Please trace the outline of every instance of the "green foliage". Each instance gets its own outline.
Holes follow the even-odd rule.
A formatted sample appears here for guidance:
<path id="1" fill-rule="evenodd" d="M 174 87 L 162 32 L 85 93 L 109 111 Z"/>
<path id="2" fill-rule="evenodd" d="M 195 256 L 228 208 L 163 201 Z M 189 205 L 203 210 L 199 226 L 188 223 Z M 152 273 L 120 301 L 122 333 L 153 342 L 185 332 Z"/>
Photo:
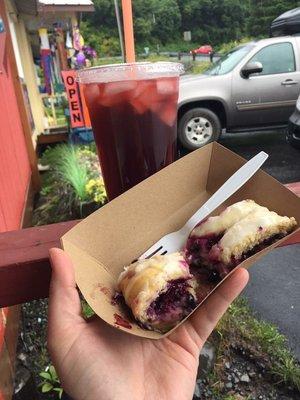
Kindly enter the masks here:
<path id="1" fill-rule="evenodd" d="M 106 202 L 106 198 L 107 198 L 106 192 L 103 179 L 101 176 L 100 178 L 94 179 L 90 179 L 87 183 L 85 187 L 86 192 L 96 203 L 103 204 Z"/>
<path id="2" fill-rule="evenodd" d="M 64 145 L 59 145 L 52 149 L 47 151 L 44 156 L 42 162 L 48 164 L 63 181 L 71 186 L 74 190 L 75 194 L 79 201 L 83 201 L 87 200 L 88 196 L 85 188 L 88 181 L 88 171 L 85 165 L 84 165 L 79 162 L 78 151 L 75 147 L 63 144 Z"/>
<path id="3" fill-rule="evenodd" d="M 98 207 L 106 202 L 106 195 L 103 181 L 98 181 L 100 173 L 98 158 L 96 152 L 95 144 L 88 146 L 79 146 L 59 145 L 48 149 L 43 155 L 40 162 L 45 165 L 49 165 L 50 170 L 42 175 L 42 189 L 40 193 L 39 205 L 35 210 L 33 220 L 34 225 L 43 225 L 49 223 L 59 222 L 82 217 L 82 210 L 83 204 L 96 201 Z M 87 184 L 92 180 L 96 180 L 97 184 L 91 193 L 87 190 Z"/>
<path id="4" fill-rule="evenodd" d="M 202 44 L 209 43 L 215 46 L 224 42 L 235 40 L 244 35 L 244 24 L 247 13 L 247 7 L 244 2 L 237 0 L 191 0 L 187 1 L 183 0 L 178 0 L 179 5 L 182 17 L 182 31 L 189 30 L 192 32 L 192 39 Z"/>
<path id="5" fill-rule="evenodd" d="M 146 46 L 150 48 L 150 52 L 155 52 L 158 44 L 160 51 L 186 51 L 204 44 L 211 44 L 216 49 L 224 43 L 229 43 L 228 48 L 230 48 L 244 37 L 253 37 L 258 38 L 269 35 L 270 22 L 282 13 L 299 5 L 297 0 L 251 0 L 245 1 L 231 0 L 136 0 L 133 3 L 134 25 L 137 52 L 143 53 Z M 96 49 L 98 53 L 98 57 L 120 55 L 120 50 L 114 5 L 113 0 L 95 0 L 95 13 L 85 13 L 81 28 L 86 42 Z M 183 31 L 191 31 L 192 37 L 192 42 L 183 42 Z"/>
<path id="6" fill-rule="evenodd" d="M 82 300 L 81 302 L 82 314 L 85 319 L 88 319 L 94 315 L 95 315 L 94 311 L 92 309 L 89 305 L 85 300 Z"/>
<path id="7" fill-rule="evenodd" d="M 41 387 L 41 391 L 42 393 L 55 392 L 57 393 L 59 399 L 61 399 L 62 398 L 63 390 L 60 385 L 60 381 L 59 380 L 55 369 L 53 365 L 49 365 L 45 370 L 45 371 L 40 372 L 39 375 L 43 380 L 39 386 Z"/>
<path id="8" fill-rule="evenodd" d="M 218 52 L 224 54 L 228 53 L 230 51 L 236 47 L 242 44 L 244 44 L 252 41 L 253 39 L 249 37 L 245 37 L 239 40 L 230 41 L 230 42 L 222 44 L 221 46 L 217 48 Z"/>
<path id="9" fill-rule="evenodd" d="M 250 0 L 249 5 L 249 17 L 246 23 L 246 28 L 249 35 L 257 37 L 265 36 L 269 36 L 270 26 L 271 22 L 277 17 L 281 14 L 291 9 L 296 8 L 300 3 L 296 0 L 276 0 L 278 1 L 270 0 Z"/>
<path id="10" fill-rule="evenodd" d="M 245 299 L 239 298 L 230 306 L 228 311 L 218 325 L 218 331 L 223 339 L 229 338 L 237 335 L 246 340 L 247 344 L 268 355 L 271 360 L 269 367 L 272 375 L 280 382 L 284 382 L 300 391 L 300 366 L 288 348 L 285 336 L 281 334 L 275 326 L 267 322 L 255 318 L 250 309 Z"/>
<path id="11" fill-rule="evenodd" d="M 86 43 L 95 49 L 98 57 L 109 56 L 109 57 L 118 55 L 121 53 L 119 40 L 117 33 L 113 27 L 106 29 L 104 27 L 99 31 L 96 27 L 100 26 L 98 24 L 94 25 L 92 21 L 88 20 L 82 22 L 81 27 L 81 31 Z"/>
<path id="12" fill-rule="evenodd" d="M 209 62 L 197 62 L 197 61 L 193 63 L 191 73 L 196 74 L 201 74 L 208 69 L 211 65 L 211 63 Z"/>

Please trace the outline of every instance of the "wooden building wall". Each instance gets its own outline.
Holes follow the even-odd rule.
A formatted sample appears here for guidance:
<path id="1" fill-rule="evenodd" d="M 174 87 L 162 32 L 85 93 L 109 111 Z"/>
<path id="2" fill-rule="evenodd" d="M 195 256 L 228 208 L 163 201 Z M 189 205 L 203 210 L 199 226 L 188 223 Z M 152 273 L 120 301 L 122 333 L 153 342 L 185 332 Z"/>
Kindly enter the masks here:
<path id="1" fill-rule="evenodd" d="M 20 104 L 22 98 L 20 93 L 16 89 L 16 83 L 19 84 L 12 46 L 4 0 L 0 0 L 0 17 L 4 25 L 5 31 L 0 34 L 0 232 L 20 229 L 22 222 L 23 212 L 26 202 L 28 190 L 31 178 L 31 165 L 28 154 L 28 137 L 26 141 L 24 134 L 24 127 L 27 123 L 24 119 L 24 105 Z M 16 344 L 18 333 L 18 326 L 20 306 L 0 309 L 0 400 L 10 400 L 13 393 L 13 385 Z"/>

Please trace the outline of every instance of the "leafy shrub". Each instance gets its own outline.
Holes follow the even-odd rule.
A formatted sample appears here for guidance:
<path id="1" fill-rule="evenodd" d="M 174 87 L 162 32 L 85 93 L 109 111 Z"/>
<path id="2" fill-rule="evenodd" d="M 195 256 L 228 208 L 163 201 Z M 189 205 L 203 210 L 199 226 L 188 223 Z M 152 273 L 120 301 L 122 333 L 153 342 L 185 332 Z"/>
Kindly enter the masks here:
<path id="1" fill-rule="evenodd" d="M 41 383 L 40 385 L 42 393 L 55 392 L 56 392 L 59 399 L 61 399 L 62 398 L 63 390 L 61 387 L 59 379 L 55 369 L 53 365 L 49 365 L 45 370 L 40 373 L 40 377 L 44 379 Z"/>
<path id="2" fill-rule="evenodd" d="M 223 44 L 217 49 L 219 53 L 225 54 L 227 53 L 236 47 L 242 44 L 244 44 L 252 41 L 253 39 L 249 37 L 245 37 L 240 40 L 231 41 Z"/>
<path id="3" fill-rule="evenodd" d="M 95 202 L 100 204 L 104 204 L 106 200 L 106 193 L 103 178 L 101 177 L 97 179 L 90 179 L 87 183 L 85 188 L 88 195 L 92 197 Z"/>
<path id="4" fill-rule="evenodd" d="M 82 217 L 82 207 L 84 203 L 95 202 L 99 206 L 103 205 L 106 201 L 106 194 L 102 178 L 99 178 L 100 174 L 99 162 L 95 150 L 95 145 L 85 146 L 72 146 L 64 144 L 49 148 L 44 154 L 41 159 L 41 164 L 48 165 L 51 169 L 42 176 L 42 189 L 40 193 L 40 197 L 39 204 L 34 213 L 33 221 L 34 225 L 42 225 Z M 89 188 L 88 183 L 94 179 L 96 183 L 93 188 Z"/>

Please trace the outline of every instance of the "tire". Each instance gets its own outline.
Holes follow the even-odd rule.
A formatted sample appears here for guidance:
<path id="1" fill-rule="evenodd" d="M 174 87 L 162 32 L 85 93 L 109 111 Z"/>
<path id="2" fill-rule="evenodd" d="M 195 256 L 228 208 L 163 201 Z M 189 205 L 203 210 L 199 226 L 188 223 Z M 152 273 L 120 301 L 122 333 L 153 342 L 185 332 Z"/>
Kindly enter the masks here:
<path id="1" fill-rule="evenodd" d="M 178 128 L 178 138 L 181 143 L 186 149 L 193 150 L 200 148 L 209 143 L 218 140 L 220 136 L 222 128 L 220 121 L 217 115 L 212 111 L 206 108 L 193 108 L 184 114 L 179 121 Z"/>

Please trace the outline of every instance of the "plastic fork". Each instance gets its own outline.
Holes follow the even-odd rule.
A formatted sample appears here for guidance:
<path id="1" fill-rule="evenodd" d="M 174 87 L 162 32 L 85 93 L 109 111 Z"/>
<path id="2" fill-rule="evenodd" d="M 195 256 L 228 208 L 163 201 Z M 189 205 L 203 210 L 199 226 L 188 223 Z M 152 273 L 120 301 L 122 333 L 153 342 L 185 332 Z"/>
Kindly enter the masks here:
<path id="1" fill-rule="evenodd" d="M 186 223 L 180 230 L 167 234 L 158 241 L 139 257 L 139 260 L 149 258 L 158 254 L 162 255 L 178 251 L 182 249 L 190 233 L 195 226 L 205 218 L 238 190 L 256 173 L 268 157 L 268 154 L 262 151 L 246 163 L 229 178 L 209 199 Z"/>

